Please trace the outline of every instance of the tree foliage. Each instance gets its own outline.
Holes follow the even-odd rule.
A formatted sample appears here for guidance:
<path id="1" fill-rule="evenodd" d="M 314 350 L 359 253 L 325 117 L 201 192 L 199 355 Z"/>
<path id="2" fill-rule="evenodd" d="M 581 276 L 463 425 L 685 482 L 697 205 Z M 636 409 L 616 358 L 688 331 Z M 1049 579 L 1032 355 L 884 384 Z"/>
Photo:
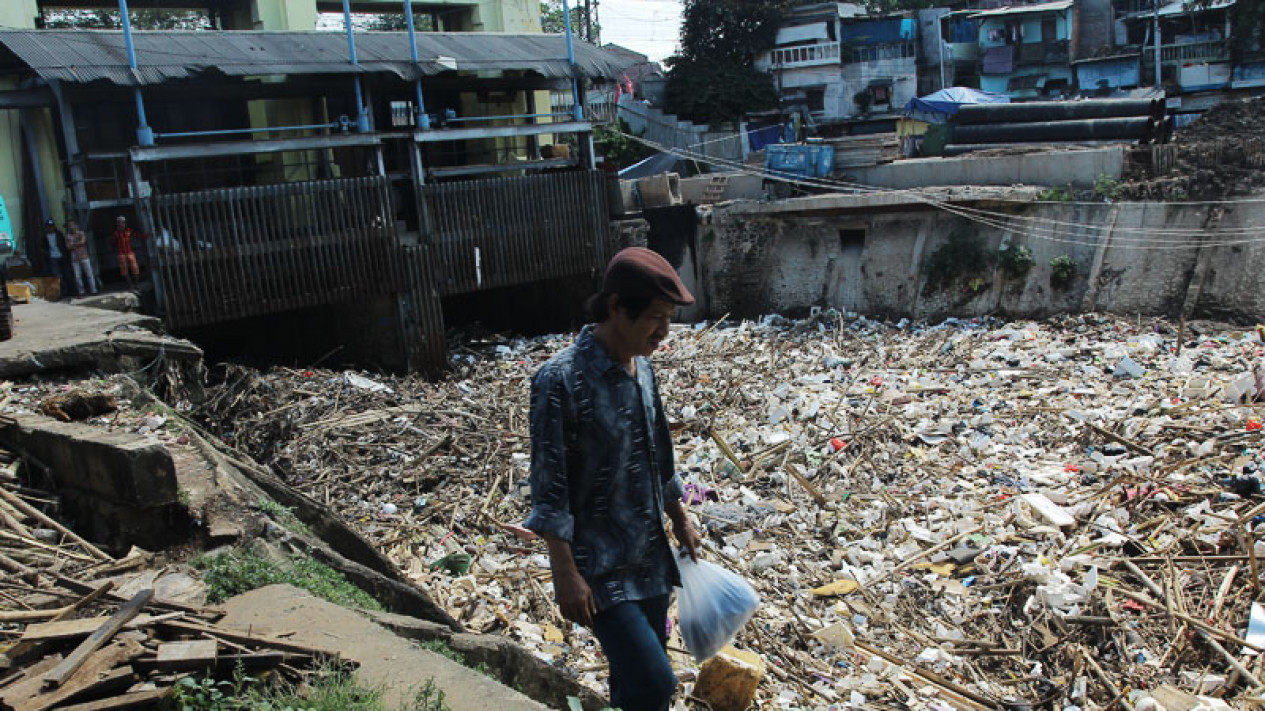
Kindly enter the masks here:
<path id="1" fill-rule="evenodd" d="M 777 106 L 777 93 L 771 76 L 754 68 L 755 59 L 773 46 L 781 19 L 793 3 L 789 0 L 686 0 L 681 31 L 680 54 L 668 60 L 670 67 L 666 98 L 669 110 L 684 119 L 711 124 L 739 119 L 745 112 L 764 110 Z"/>
<path id="2" fill-rule="evenodd" d="M 129 15 L 133 29 L 140 30 L 199 30 L 214 29 L 215 25 L 212 19 L 206 12 L 194 10 L 161 10 L 141 9 L 130 11 Z M 107 9 L 62 9 L 44 11 L 42 17 L 42 27 L 49 29 L 122 29 L 122 23 L 119 11 Z"/>
<path id="3" fill-rule="evenodd" d="M 541 25 L 543 33 L 560 34 L 565 33 L 565 25 L 562 4 L 561 0 L 543 0 L 541 4 Z M 601 34 L 600 24 L 594 17 L 593 30 L 593 37 L 585 37 L 586 27 L 583 0 L 570 0 L 570 15 L 572 32 L 579 38 L 592 41 Z"/>

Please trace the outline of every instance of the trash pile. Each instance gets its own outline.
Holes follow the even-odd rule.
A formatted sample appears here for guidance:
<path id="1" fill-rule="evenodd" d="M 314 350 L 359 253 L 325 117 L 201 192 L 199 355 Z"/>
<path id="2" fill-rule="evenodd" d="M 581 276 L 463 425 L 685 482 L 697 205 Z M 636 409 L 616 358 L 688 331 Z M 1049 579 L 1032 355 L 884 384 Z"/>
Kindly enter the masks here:
<path id="1" fill-rule="evenodd" d="M 760 709 L 1239 709 L 1265 693 L 1265 608 L 1259 604 L 1265 545 L 1255 533 L 1264 520 L 1262 423 L 1265 418 L 1265 331 L 1082 314 L 1035 322 L 949 319 L 939 325 L 891 324 L 827 310 L 800 321 L 780 318 L 676 327 L 655 360 L 690 509 L 706 539 L 705 557 L 747 577 L 764 602 L 733 646 L 759 655 L 767 672 L 755 695 Z M 605 667 L 591 634 L 562 622 L 552 604 L 545 546 L 520 526 L 529 509 L 527 397 L 531 374 L 572 336 L 485 339 L 454 349 L 452 376 L 442 382 L 315 370 L 232 368 L 198 414 L 210 432 L 271 466 L 294 486 L 336 510 L 472 631 L 505 633 L 600 691 Z M 675 628 L 669 643 L 675 667 L 689 689 L 696 669 Z"/>
<path id="2" fill-rule="evenodd" d="M 59 576 L 55 585 L 40 588 L 43 598 L 68 596 L 72 603 L 63 607 L 14 610 L 1 613 L 6 628 L 20 622 L 23 629 L 4 632 L 17 637 L 0 657 L 6 670 L 0 677 L 0 707 L 17 711 L 46 711 L 52 708 L 79 711 L 148 707 L 173 695 L 178 686 L 198 690 L 194 675 L 214 674 L 224 679 L 245 670 L 257 675 L 273 669 L 294 685 L 303 682 L 311 672 L 330 668 L 331 654 L 286 640 L 222 628 L 212 623 L 217 611 L 184 605 L 156 596 L 154 588 L 145 587 L 124 596 L 113 580 L 89 584 Z"/>
<path id="3" fill-rule="evenodd" d="M 313 669 L 326 669 L 329 654 L 287 641 L 222 629 L 213 623 L 223 612 L 204 606 L 206 587 L 186 573 L 167 568 L 130 572 L 153 563 L 154 556 L 138 548 L 117 560 L 57 521 L 57 495 L 31 486 L 39 477 L 39 468 L 11 452 L 0 451 L 0 624 L 0 708 L 18 711 L 77 710 L 145 707 L 170 696 L 181 681 L 210 671 L 224 678 L 239 668 L 259 672 L 275 669 L 297 684 Z M 85 418 L 83 393 L 77 390 L 56 388 L 57 394 L 40 402 L 44 409 Z M 43 387 L 25 387 L 18 400 L 32 406 Z M 102 406 L 117 407 L 114 398 L 99 397 Z"/>

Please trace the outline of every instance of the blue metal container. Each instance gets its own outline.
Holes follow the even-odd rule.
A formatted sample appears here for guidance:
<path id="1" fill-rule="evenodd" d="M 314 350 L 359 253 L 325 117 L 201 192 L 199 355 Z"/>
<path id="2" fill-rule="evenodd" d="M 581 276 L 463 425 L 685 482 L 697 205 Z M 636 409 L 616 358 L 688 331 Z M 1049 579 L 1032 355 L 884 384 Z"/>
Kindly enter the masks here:
<path id="1" fill-rule="evenodd" d="M 765 171 L 773 173 L 803 178 L 822 178 L 829 177 L 833 169 L 834 157 L 834 146 L 822 144 L 773 144 L 765 147 Z"/>

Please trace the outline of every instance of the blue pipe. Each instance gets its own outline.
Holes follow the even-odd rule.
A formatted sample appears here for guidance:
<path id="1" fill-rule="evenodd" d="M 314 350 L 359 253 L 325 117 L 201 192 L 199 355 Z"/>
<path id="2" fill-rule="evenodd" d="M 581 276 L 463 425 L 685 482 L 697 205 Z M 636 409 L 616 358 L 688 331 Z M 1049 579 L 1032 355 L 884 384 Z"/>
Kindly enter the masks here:
<path id="1" fill-rule="evenodd" d="M 453 118 L 448 119 L 449 123 L 484 121 L 490 121 L 508 119 L 554 118 L 555 117 L 573 117 L 572 113 L 546 113 L 542 114 L 506 115 L 496 115 L 477 117 Z"/>
<path id="2" fill-rule="evenodd" d="M 562 4 L 568 60 L 572 73 L 573 109 L 572 114 L 575 121 L 583 121 L 583 110 L 580 103 L 579 84 L 579 73 L 576 66 L 572 35 L 569 7 L 567 0 L 562 0 Z"/>
<path id="3" fill-rule="evenodd" d="M 404 4 L 410 45 L 411 58 L 419 77 L 415 79 L 417 115 L 416 119 L 419 130 L 430 130 L 430 118 L 426 112 L 423 94 L 421 75 L 415 29 L 412 0 L 405 0 Z"/>
<path id="4" fill-rule="evenodd" d="M 355 98 L 357 109 L 357 129 L 361 132 L 366 133 L 370 131 L 368 116 L 363 98 L 363 91 L 361 77 L 357 75 L 355 79 Z M 343 0 L 343 8 L 349 51 L 350 61 L 353 66 L 359 66 L 356 49 L 350 9 L 350 0 Z"/>
<path id="5" fill-rule="evenodd" d="M 137 110 L 139 125 L 137 131 L 138 143 L 142 146 L 154 146 L 154 132 L 148 124 L 142 93 L 139 84 L 132 89 Z M 126 50 L 130 68 L 133 70 L 134 77 L 139 83 L 138 65 L 133 41 L 127 0 L 119 0 L 119 4 Z"/>

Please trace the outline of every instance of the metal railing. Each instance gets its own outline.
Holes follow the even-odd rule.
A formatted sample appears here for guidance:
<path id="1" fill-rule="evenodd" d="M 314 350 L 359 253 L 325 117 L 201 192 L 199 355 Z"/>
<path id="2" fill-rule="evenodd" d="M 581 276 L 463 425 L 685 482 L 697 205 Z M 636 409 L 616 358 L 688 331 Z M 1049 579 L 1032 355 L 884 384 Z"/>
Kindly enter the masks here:
<path id="1" fill-rule="evenodd" d="M 1176 44 L 1167 44 L 1161 43 L 1161 57 L 1163 62 L 1184 62 L 1200 60 L 1229 61 L 1229 43 L 1225 40 L 1210 40 L 1210 41 Z M 1150 45 L 1143 53 L 1144 57 L 1154 58 L 1154 46 Z"/>
<path id="2" fill-rule="evenodd" d="M 153 245 L 165 319 L 171 327 L 187 327 L 346 301 L 366 295 L 397 290 L 402 282 L 397 256 L 398 246 L 388 178 L 372 177 L 219 189 L 155 196 L 149 200 L 154 227 Z"/>
<path id="3" fill-rule="evenodd" d="M 576 171 L 563 173 L 424 185 L 419 191 L 430 217 L 427 239 L 439 268 L 437 289 L 444 295 L 478 291 L 591 272 L 602 263 L 608 216 L 603 175 L 597 171 Z"/>
<path id="4" fill-rule="evenodd" d="M 790 68 L 834 64 L 839 64 L 841 56 L 841 45 L 837 42 L 832 42 L 775 49 L 770 52 L 770 60 L 773 66 L 779 68 Z"/>

